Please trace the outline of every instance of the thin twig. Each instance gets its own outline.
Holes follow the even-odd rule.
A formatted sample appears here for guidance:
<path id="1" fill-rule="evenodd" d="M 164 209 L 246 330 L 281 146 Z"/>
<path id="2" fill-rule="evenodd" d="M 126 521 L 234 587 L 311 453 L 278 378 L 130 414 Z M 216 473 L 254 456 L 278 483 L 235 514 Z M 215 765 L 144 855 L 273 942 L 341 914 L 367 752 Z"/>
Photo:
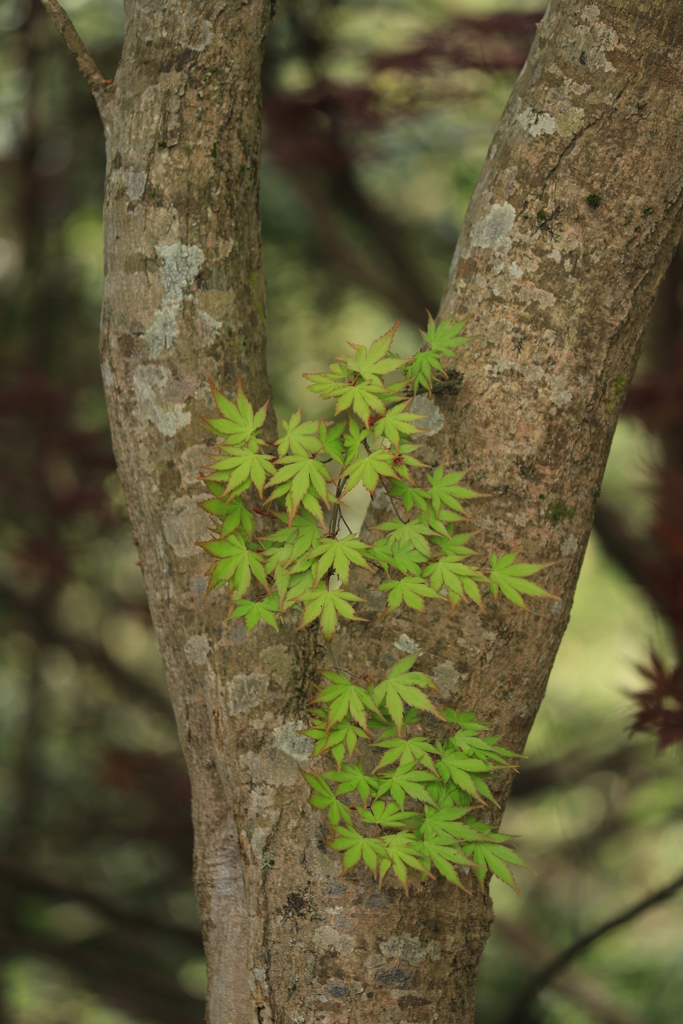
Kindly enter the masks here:
<path id="1" fill-rule="evenodd" d="M 337 673 L 341 673 L 341 669 L 338 663 L 332 647 L 331 642 L 328 646 L 328 652 L 332 661 L 334 669 Z"/>
<path id="2" fill-rule="evenodd" d="M 388 489 L 387 482 L 381 473 L 378 473 L 379 479 L 384 487 L 385 493 L 391 504 L 396 515 L 402 523 L 406 522 L 402 517 Z M 364 439 L 363 444 L 369 456 L 372 453 L 367 440 Z"/>
<path id="3" fill-rule="evenodd" d="M 98 92 L 108 83 L 103 77 L 94 59 L 78 34 L 70 18 L 57 0 L 42 0 L 43 5 L 76 61 L 79 68 L 96 97 Z"/>
<path id="4" fill-rule="evenodd" d="M 526 1012 L 536 996 L 554 976 L 568 964 L 574 957 L 611 930 L 626 923 L 654 905 L 667 899 L 683 886 L 683 875 L 681 875 L 667 886 L 655 892 L 619 915 L 607 921 L 592 931 L 579 938 L 558 955 L 531 979 L 518 998 L 509 1014 L 504 1019 L 503 1024 L 522 1024 L 526 1018 Z"/>
<path id="5" fill-rule="evenodd" d="M 331 519 L 329 532 L 330 536 L 336 537 L 338 530 L 338 522 L 340 511 L 340 506 L 339 504 L 343 490 L 348 480 L 348 476 L 340 477 L 337 483 L 335 495 L 335 505 Z"/>
<path id="6" fill-rule="evenodd" d="M 349 534 L 350 535 L 354 534 L 350 527 L 345 518 L 343 513 L 339 507 L 339 515 Z"/>
<path id="7" fill-rule="evenodd" d="M 383 485 L 386 496 L 391 504 L 396 515 L 401 523 L 405 524 L 410 520 L 404 520 L 401 513 L 388 489 L 386 479 L 380 474 L 378 474 L 379 478 Z"/>

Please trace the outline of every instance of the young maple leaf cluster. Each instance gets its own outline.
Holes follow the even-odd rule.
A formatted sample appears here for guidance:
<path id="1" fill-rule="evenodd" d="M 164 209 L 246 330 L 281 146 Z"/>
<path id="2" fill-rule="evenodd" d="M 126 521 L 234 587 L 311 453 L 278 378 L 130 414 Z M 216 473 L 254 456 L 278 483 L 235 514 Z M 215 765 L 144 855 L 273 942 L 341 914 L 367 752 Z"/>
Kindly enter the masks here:
<path id="1" fill-rule="evenodd" d="M 497 768 L 506 767 L 513 753 L 498 745 L 498 738 L 481 736 L 488 723 L 477 722 L 473 713 L 457 713 L 447 706 L 439 710 L 425 691 L 438 688 L 426 673 L 412 671 L 417 656 L 409 656 L 394 664 L 385 679 L 374 685 L 365 678 L 355 683 L 341 672 L 323 672 L 329 683 L 314 701 L 327 707 L 313 711 L 313 724 L 304 732 L 315 741 L 313 755 L 330 754 L 336 767 L 317 774 L 302 772 L 312 790 L 311 805 L 326 811 L 333 834 L 327 845 L 343 853 L 344 872 L 362 860 L 381 882 L 391 869 L 408 892 L 408 871 L 431 877 L 434 868 L 455 885 L 462 886 L 456 867 L 469 867 L 482 885 L 488 870 L 517 890 L 509 864 L 524 865 L 524 861 L 507 844 L 512 837 L 497 832 L 473 815 L 474 809 L 493 799 L 485 778 Z M 384 752 L 368 775 L 361 757 L 352 758 L 360 738 Z M 442 738 L 425 738 L 420 712 L 426 712 L 441 724 Z M 350 794 L 356 794 L 360 807 L 348 802 Z"/>
<path id="2" fill-rule="evenodd" d="M 351 345 L 351 354 L 336 359 L 327 373 L 306 374 L 310 390 L 336 403 L 333 420 L 303 421 L 299 410 L 282 423 L 282 434 L 275 443 L 261 437 L 267 406 L 255 412 L 239 385 L 235 403 L 212 388 L 220 416 L 206 423 L 218 440 L 218 451 L 205 481 L 214 496 L 200 505 L 212 516 L 216 538 L 201 545 L 212 557 L 209 588 L 225 587 L 230 599 L 229 618 L 243 617 L 249 632 L 262 621 L 277 629 L 282 615 L 292 609 L 300 613 L 299 629 L 319 620 L 324 638 L 330 643 L 341 618 L 356 621 L 359 596 L 349 590 L 351 565 L 378 573 L 377 589 L 388 594 L 385 615 L 402 606 L 422 612 L 426 599 L 448 599 L 452 612 L 461 601 L 482 605 L 482 587 L 524 608 L 524 595 L 550 596 L 529 577 L 544 566 L 517 562 L 517 554 L 491 555 L 488 568 L 471 565 L 470 533 L 457 532 L 466 515 L 462 502 L 480 496 L 462 484 L 463 473 L 427 469 L 417 457 L 421 417 L 410 410 L 414 395 L 431 391 L 444 372 L 441 364 L 468 340 L 460 334 L 465 322 L 436 324 L 431 316 L 421 349 L 413 358 L 401 359 L 390 352 L 397 325 L 369 346 Z M 379 684 L 326 672 L 329 685 L 322 690 L 307 735 L 316 740 L 314 754 L 332 756 L 336 770 L 307 776 L 314 806 L 327 809 L 334 849 L 343 850 L 345 870 L 362 859 L 381 880 L 390 867 L 405 886 L 408 868 L 427 876 L 433 867 L 456 884 L 460 884 L 454 865 L 468 865 L 482 881 L 488 869 L 514 887 L 508 863 L 522 863 L 503 837 L 473 817 L 470 803 L 493 799 L 483 778 L 513 755 L 481 735 L 485 725 L 447 708 L 440 712 L 424 690 L 437 687 L 425 674 L 411 671 L 414 659 L 403 659 Z M 344 520 L 344 497 L 360 483 L 372 494 L 381 482 L 396 514 L 377 528 L 380 536 L 374 543 L 352 533 Z M 387 749 L 373 773 L 366 776 L 356 747 L 360 737 Z M 421 712 L 448 726 L 447 734 L 432 743 L 421 735 Z M 357 792 L 363 807 L 348 804 L 352 792 Z M 256 523 L 265 521 L 268 528 L 258 533 Z M 362 831 L 353 827 L 352 810 Z"/>

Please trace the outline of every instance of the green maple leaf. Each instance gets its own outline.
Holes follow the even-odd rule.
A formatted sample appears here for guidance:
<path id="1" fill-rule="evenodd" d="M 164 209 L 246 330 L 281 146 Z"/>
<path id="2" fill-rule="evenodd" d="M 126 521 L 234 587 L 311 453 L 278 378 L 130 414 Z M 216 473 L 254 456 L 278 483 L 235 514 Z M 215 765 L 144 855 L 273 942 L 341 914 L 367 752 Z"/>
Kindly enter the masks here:
<path id="1" fill-rule="evenodd" d="M 297 454 L 283 457 L 277 461 L 280 467 L 269 482 L 269 487 L 276 488 L 267 500 L 272 501 L 286 494 L 286 504 L 290 527 L 299 507 L 311 488 L 329 508 L 329 502 L 326 484 L 332 480 L 326 466 L 305 454 Z M 315 515 L 313 508 L 306 509 Z"/>
<path id="2" fill-rule="evenodd" d="M 370 728 L 383 730 L 377 742 L 382 742 L 387 739 L 396 738 L 398 734 L 396 726 L 393 722 L 387 723 L 386 719 L 373 716 L 370 722 Z M 403 722 L 405 726 L 415 724 L 420 721 L 420 714 L 418 710 L 413 708 L 408 708 L 405 712 Z M 373 688 L 373 697 L 374 695 L 374 686 Z"/>
<path id="3" fill-rule="evenodd" d="M 485 581 L 486 577 L 478 570 L 471 566 L 464 564 L 461 560 L 461 556 L 451 556 L 447 555 L 426 567 L 424 573 L 434 590 L 438 591 L 446 587 L 452 611 L 462 598 L 470 598 L 481 607 L 481 595 L 476 581 Z"/>
<path id="4" fill-rule="evenodd" d="M 456 841 L 446 835 L 435 835 L 428 839 L 423 840 L 421 847 L 423 853 L 444 877 L 459 887 L 465 889 L 461 882 L 453 865 L 457 864 L 473 868 L 473 862 L 465 854 Z"/>
<path id="5" fill-rule="evenodd" d="M 303 733 L 315 741 L 312 757 L 316 757 L 322 753 L 330 753 L 334 759 L 338 769 L 341 770 L 342 761 L 346 750 L 350 756 L 354 753 L 358 739 L 366 735 L 360 726 L 355 725 L 347 720 L 334 727 L 328 733 L 327 726 L 327 713 L 319 709 L 312 709 L 309 713 L 313 719 L 313 724 Z"/>
<path id="6" fill-rule="evenodd" d="M 426 804 L 435 804 L 435 803 L 427 788 L 433 777 L 430 773 L 409 764 L 392 769 L 391 773 L 385 773 L 381 778 L 377 791 L 378 798 L 389 792 L 393 800 L 403 809 L 406 796 L 407 796 Z"/>
<path id="7" fill-rule="evenodd" d="M 344 493 L 348 492 L 361 481 L 366 490 L 373 494 L 381 476 L 388 477 L 396 477 L 394 466 L 394 456 L 390 450 L 383 448 L 378 448 L 363 457 L 358 458 L 342 471 L 347 478 Z"/>
<path id="8" fill-rule="evenodd" d="M 344 442 L 343 437 L 345 429 L 345 423 L 342 421 L 330 424 L 320 421 L 319 434 L 323 449 L 338 463 L 343 463 L 345 458 L 344 451 Z"/>
<path id="9" fill-rule="evenodd" d="M 389 493 L 392 497 L 400 498 L 407 512 L 411 511 L 413 507 L 417 506 L 421 511 L 426 511 L 428 504 L 428 496 L 426 490 L 401 480 L 391 485 Z"/>
<path id="10" fill-rule="evenodd" d="M 384 415 L 377 419 L 373 420 L 372 427 L 375 439 L 383 436 L 398 449 L 402 435 L 410 436 L 420 429 L 415 426 L 415 422 L 425 417 L 405 411 L 410 403 L 410 399 L 389 408 Z"/>
<path id="11" fill-rule="evenodd" d="M 410 520 L 404 523 L 397 519 L 393 519 L 389 522 L 380 524 L 379 528 L 387 533 L 388 537 L 397 548 L 408 544 L 412 545 L 417 551 L 430 558 L 430 544 L 426 538 L 434 535 L 434 531 L 426 524 L 416 519 Z"/>
<path id="12" fill-rule="evenodd" d="M 465 806 L 454 806 L 437 809 L 425 805 L 424 812 L 424 822 L 421 829 L 424 839 L 428 840 L 436 836 L 446 835 L 459 842 L 470 841 L 480 841 L 481 833 L 472 825 L 459 819 L 467 815 L 469 808 Z"/>
<path id="13" fill-rule="evenodd" d="M 223 494 L 224 490 L 224 486 L 219 483 L 213 482 L 205 478 L 206 483 L 208 488 L 215 497 L 220 498 Z"/>
<path id="14" fill-rule="evenodd" d="M 374 341 L 367 350 L 364 346 L 352 343 L 348 343 L 353 350 L 353 356 L 340 357 L 339 361 L 354 375 L 359 375 L 364 379 L 376 382 L 383 376 L 392 372 L 404 364 L 407 360 L 388 355 L 395 334 L 398 327 L 398 321 L 389 331 Z"/>
<path id="15" fill-rule="evenodd" d="M 284 435 L 277 442 L 278 455 L 282 458 L 290 449 L 293 455 L 306 455 L 315 454 L 320 451 L 322 444 L 320 437 L 320 423 L 316 421 L 302 421 L 300 407 L 288 421 L 283 418 Z"/>
<path id="16" fill-rule="evenodd" d="M 420 513 L 419 520 L 434 531 L 434 539 L 431 543 L 436 543 L 439 538 L 446 540 L 450 536 L 447 523 L 442 520 L 441 516 L 450 510 L 444 509 L 437 515 L 432 507 L 428 506 L 426 510 Z"/>
<path id="17" fill-rule="evenodd" d="M 247 540 L 251 540 L 255 523 L 255 518 L 253 514 L 240 500 L 230 503 L 230 507 L 221 525 L 220 534 L 221 539 L 226 537 L 231 533 L 241 531 Z"/>
<path id="18" fill-rule="evenodd" d="M 330 681 L 332 685 L 325 687 L 312 703 L 326 703 L 329 707 L 327 722 L 327 729 L 340 722 L 348 715 L 356 721 L 363 729 L 367 729 L 367 711 L 379 713 L 377 706 L 367 688 L 356 685 L 343 674 L 327 671 L 322 673 L 324 677 Z"/>
<path id="19" fill-rule="evenodd" d="M 437 326 L 430 314 L 427 332 L 421 332 L 425 342 L 422 348 L 404 368 L 404 374 L 408 382 L 412 383 L 415 393 L 420 386 L 431 392 L 434 376 L 445 376 L 441 363 L 442 359 L 453 355 L 454 350 L 470 339 L 458 336 L 460 331 L 464 325 L 465 321 L 455 324 L 445 320 Z"/>
<path id="20" fill-rule="evenodd" d="M 410 831 L 404 831 L 383 837 L 387 855 L 380 863 L 379 875 L 380 885 L 388 871 L 392 868 L 408 895 L 407 875 L 408 869 L 413 869 L 423 875 L 428 874 L 429 862 L 425 863 L 422 845 Z"/>
<path id="21" fill-rule="evenodd" d="M 456 712 L 451 709 L 447 709 L 447 713 L 448 721 L 461 727 L 466 728 L 475 734 L 493 726 L 489 723 L 478 721 L 474 712 Z"/>
<path id="22" fill-rule="evenodd" d="M 352 822 L 349 808 L 337 798 L 325 780 L 320 776 L 306 772 L 300 769 L 301 773 L 313 791 L 309 799 L 309 804 L 318 809 L 327 810 L 329 823 L 334 827 L 338 826 L 342 819 L 350 826 Z"/>
<path id="23" fill-rule="evenodd" d="M 289 566 L 300 561 L 310 554 L 310 550 L 320 541 L 322 534 L 320 526 L 314 517 L 308 513 L 300 510 L 293 520 L 292 525 L 260 538 L 260 541 L 270 554 L 270 559 L 266 564 L 266 571 L 269 575 L 278 564 Z"/>
<path id="24" fill-rule="evenodd" d="M 271 458 L 260 451 L 256 440 L 252 438 L 245 446 L 239 447 L 228 446 L 224 448 L 224 454 L 218 457 L 211 468 L 210 481 L 225 481 L 224 494 L 229 494 L 244 485 L 253 484 L 261 497 L 267 477 L 275 472 Z"/>
<path id="25" fill-rule="evenodd" d="M 417 709 L 428 711 L 436 717 L 443 720 L 441 713 L 436 709 L 427 695 L 423 691 L 424 687 L 438 689 L 428 675 L 423 673 L 410 671 L 416 660 L 416 654 L 402 659 L 392 666 L 387 677 L 373 689 L 373 697 L 378 706 L 384 703 L 400 737 L 404 713 L 404 704 Z"/>
<path id="26" fill-rule="evenodd" d="M 429 348 L 442 358 L 452 356 L 455 350 L 471 339 L 461 336 L 460 332 L 465 325 L 466 319 L 456 323 L 450 320 L 441 321 L 438 326 L 430 314 L 428 314 L 428 327 L 426 332 L 420 332 Z"/>
<path id="27" fill-rule="evenodd" d="M 278 606 L 281 613 L 295 602 L 296 597 L 290 596 L 290 590 L 296 588 L 300 579 L 304 577 L 302 592 L 310 587 L 313 581 L 311 572 L 293 575 L 286 566 L 286 551 L 282 551 L 283 563 L 276 564 L 269 570 L 268 566 L 273 566 L 273 560 L 279 552 L 273 553 L 266 566 L 266 570 L 273 579 L 278 599 Z"/>
<path id="28" fill-rule="evenodd" d="M 384 570 L 388 575 L 388 567 L 394 564 L 393 557 L 393 545 L 383 537 L 371 547 L 368 552 L 368 558 L 379 563 Z M 418 566 L 418 573 L 421 571 Z"/>
<path id="29" fill-rule="evenodd" d="M 305 606 L 301 621 L 297 628 L 301 629 L 319 617 L 324 638 L 330 643 L 337 626 L 339 614 L 345 618 L 360 621 L 353 608 L 351 602 L 356 602 L 362 600 L 357 596 L 345 591 L 338 590 L 334 591 L 319 588 L 306 590 L 300 597 Z"/>
<path id="30" fill-rule="evenodd" d="M 343 445 L 347 450 L 342 460 L 343 464 L 349 466 L 361 456 L 361 450 L 363 450 L 363 443 L 369 435 L 370 431 L 367 429 L 361 429 L 355 420 L 350 419 L 345 433 L 343 437 Z"/>
<path id="31" fill-rule="evenodd" d="M 364 556 L 370 547 L 352 534 L 341 539 L 334 537 L 329 537 L 322 540 L 311 550 L 310 556 L 318 561 L 314 576 L 316 584 L 332 568 L 346 586 L 348 583 L 351 563 L 364 568 L 369 568 L 368 562 Z"/>
<path id="32" fill-rule="evenodd" d="M 496 601 L 500 590 L 506 598 L 519 607 L 526 608 L 522 594 L 559 599 L 534 582 L 525 578 L 547 567 L 547 564 L 532 564 L 516 563 L 517 553 L 512 553 L 503 556 L 499 559 L 495 554 L 491 554 L 491 563 L 492 569 L 489 575 L 489 586 Z"/>
<path id="33" fill-rule="evenodd" d="M 462 850 L 471 858 L 479 883 L 482 888 L 488 870 L 515 891 L 520 897 L 521 894 L 513 875 L 507 864 L 510 863 L 528 868 L 530 867 L 516 852 L 502 845 L 488 842 L 465 843 Z"/>
<path id="34" fill-rule="evenodd" d="M 345 368 L 337 362 L 330 365 L 329 372 L 307 373 L 302 375 L 313 383 L 308 386 L 308 390 L 320 394 L 322 398 L 326 400 L 336 396 L 334 393 L 336 389 L 347 381 L 348 373 Z"/>
<path id="35" fill-rule="evenodd" d="M 374 875 L 376 875 L 379 861 L 386 854 L 386 848 L 383 840 L 375 838 L 368 838 L 360 835 L 355 829 L 341 826 L 336 829 L 337 836 L 331 841 L 327 841 L 327 845 L 332 849 L 339 851 L 344 851 L 343 862 L 343 873 L 345 873 L 362 859 Z"/>
<path id="36" fill-rule="evenodd" d="M 498 737 L 484 737 L 477 735 L 478 730 L 473 735 L 468 728 L 464 726 L 449 738 L 446 745 L 455 749 L 459 749 L 467 754 L 471 752 L 494 762 L 504 764 L 511 758 L 515 758 L 520 756 L 502 747 L 497 744 Z"/>
<path id="37" fill-rule="evenodd" d="M 444 781 L 433 781 L 428 787 L 430 794 L 435 802 L 434 806 L 440 808 L 453 806 L 462 807 L 467 811 L 471 811 L 472 798 L 456 785 L 450 781 Z"/>
<path id="38" fill-rule="evenodd" d="M 398 737 L 380 741 L 374 745 L 387 749 L 385 753 L 374 770 L 376 772 L 380 770 L 387 765 L 399 760 L 400 765 L 418 763 L 429 770 L 436 774 L 434 763 L 430 755 L 437 754 L 436 748 L 427 740 L 421 737 L 415 737 L 407 738 Z"/>
<path id="39" fill-rule="evenodd" d="M 316 518 L 323 528 L 325 525 L 325 519 L 323 509 L 320 501 L 315 490 L 310 486 L 308 491 L 304 496 L 301 503 L 305 510 L 306 510 Z M 325 503 L 329 505 L 329 497 Z"/>
<path id="40" fill-rule="evenodd" d="M 489 774 L 495 767 L 479 758 L 469 756 L 463 752 L 442 748 L 437 766 L 438 771 L 444 781 L 449 780 L 480 803 L 483 796 L 497 804 L 483 780 L 475 776 L 482 773 Z M 437 747 L 442 746 L 437 743 Z"/>
<path id="41" fill-rule="evenodd" d="M 443 506 L 438 513 L 438 521 L 447 526 L 446 531 L 442 531 L 442 538 L 446 539 L 450 534 L 449 524 L 453 524 L 462 520 L 465 516 Z M 433 509 L 428 509 L 429 517 L 429 522 L 432 523 L 435 514 Z"/>
<path id="42" fill-rule="evenodd" d="M 459 513 L 465 513 L 459 501 L 482 496 L 467 488 L 457 486 L 464 475 L 464 472 L 444 474 L 442 466 L 438 466 L 432 475 L 428 478 L 431 485 L 427 492 L 431 503 L 437 515 L 443 505 Z"/>
<path id="43" fill-rule="evenodd" d="M 440 356 L 428 349 L 417 353 L 404 369 L 404 374 L 408 383 L 412 385 L 415 393 L 421 387 L 432 393 L 433 375 L 441 372 Z"/>
<path id="44" fill-rule="evenodd" d="M 447 538 L 439 537 L 435 539 L 434 543 L 440 547 L 445 554 L 450 555 L 462 556 L 464 557 L 475 554 L 474 550 L 466 546 L 472 534 L 457 534 L 459 535 L 448 536 Z"/>
<path id="45" fill-rule="evenodd" d="M 390 580 L 380 585 L 378 589 L 389 591 L 386 613 L 392 611 L 399 607 L 402 602 L 414 610 L 424 610 L 424 598 L 438 598 L 438 594 L 425 580 L 419 577 L 407 576 L 398 581 Z"/>
<path id="46" fill-rule="evenodd" d="M 373 777 L 365 775 L 361 764 L 349 765 L 348 764 L 335 771 L 330 771 L 323 773 L 323 777 L 339 783 L 335 792 L 340 796 L 354 791 L 357 792 L 362 801 L 364 806 L 371 795 L 378 787 L 379 781 Z"/>
<path id="47" fill-rule="evenodd" d="M 370 809 L 357 809 L 359 815 L 365 823 L 376 825 L 381 828 L 401 829 L 416 826 L 422 821 L 422 816 L 414 812 L 401 810 L 397 804 L 393 801 L 387 804 L 382 799 L 374 799 Z"/>
<path id="48" fill-rule="evenodd" d="M 254 525 L 254 516 L 244 505 L 242 501 L 238 500 L 226 501 L 219 497 L 214 497 L 198 504 L 202 509 L 216 518 L 221 522 L 220 537 L 224 538 L 233 532 L 242 531 L 248 540 L 252 538 Z M 214 486 L 219 486 L 215 481 Z"/>
<path id="49" fill-rule="evenodd" d="M 264 600 L 257 602 L 246 600 L 238 600 L 235 607 L 228 617 L 233 618 L 244 617 L 248 635 L 262 620 L 275 628 L 279 632 L 275 614 L 278 610 L 278 603 L 276 598 L 268 596 Z"/>
<path id="50" fill-rule="evenodd" d="M 407 544 L 399 547 L 393 546 L 389 541 L 389 546 L 391 553 L 388 560 L 402 575 L 419 577 L 421 573 L 421 567 L 427 560 L 426 556 L 418 551 L 411 545 Z"/>
<path id="51" fill-rule="evenodd" d="M 301 603 L 304 594 L 313 588 L 313 577 L 310 569 L 303 572 L 292 573 L 291 569 L 280 567 L 275 571 L 275 579 L 277 584 L 279 579 L 278 593 L 283 611 Z"/>
<path id="52" fill-rule="evenodd" d="M 206 426 L 211 432 L 227 439 L 228 443 L 232 446 L 238 447 L 243 445 L 253 438 L 265 421 L 268 402 L 255 414 L 251 405 L 244 394 L 240 380 L 238 380 L 237 399 L 236 404 L 219 392 L 213 382 L 209 381 L 213 396 L 222 418 L 216 419 L 205 419 Z"/>
<path id="53" fill-rule="evenodd" d="M 240 598 L 245 594 L 251 582 L 252 573 L 267 591 L 269 589 L 262 558 L 257 552 L 249 548 L 241 536 L 234 534 L 223 540 L 204 542 L 199 545 L 216 559 L 207 573 L 210 577 L 209 590 L 227 582 L 233 598 Z"/>
<path id="54" fill-rule="evenodd" d="M 263 546 L 265 559 L 264 566 L 266 574 L 270 576 L 279 569 L 288 569 L 292 559 L 293 543 L 283 539 L 278 543 L 272 543 L 274 535 L 258 538 L 256 538 Z M 296 530 L 289 531 L 292 535 L 293 540 L 296 536 Z M 281 536 L 284 531 L 277 531 Z M 291 576 L 292 572 L 287 573 Z"/>
<path id="55" fill-rule="evenodd" d="M 383 414 L 386 410 L 382 399 L 392 395 L 392 390 L 384 385 L 359 377 L 353 381 L 338 385 L 335 391 L 337 399 L 335 410 L 336 415 L 349 408 L 361 419 L 367 429 L 368 428 L 372 414 Z"/>

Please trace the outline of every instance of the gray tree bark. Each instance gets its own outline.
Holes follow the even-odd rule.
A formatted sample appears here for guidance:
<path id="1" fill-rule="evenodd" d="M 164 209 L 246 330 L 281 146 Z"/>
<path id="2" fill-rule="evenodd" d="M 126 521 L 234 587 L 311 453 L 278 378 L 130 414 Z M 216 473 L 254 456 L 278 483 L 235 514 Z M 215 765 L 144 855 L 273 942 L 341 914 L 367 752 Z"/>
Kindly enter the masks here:
<path id="1" fill-rule="evenodd" d="M 269 0 L 127 0 L 125 46 L 114 84 L 100 83 L 87 66 L 106 131 L 105 284 L 101 345 L 113 440 L 193 789 L 196 888 L 210 974 L 207 1018 L 212 1024 L 385 1022 L 474 1021 L 475 972 L 493 918 L 488 894 L 465 895 L 440 881 L 413 887 L 410 898 L 389 882 L 381 892 L 360 867 L 342 878 L 339 861 L 322 844 L 325 830 L 297 770 L 309 751 L 298 731 L 326 653 L 315 631 L 258 629 L 246 640 L 241 624 L 226 624 L 221 592 L 205 597 L 205 558 L 194 542 L 206 535 L 197 476 L 206 442 L 198 416 L 210 413 L 209 376 L 227 394 L 235 391 L 238 376 L 255 404 L 266 399 L 264 294 L 258 209 L 260 61 L 270 10 Z M 683 29 L 677 0 L 552 1 L 496 132 L 462 229 L 441 314 L 471 314 L 474 339 L 456 362 L 462 377 L 458 395 L 440 396 L 425 461 L 469 470 L 468 483 L 491 496 L 477 506 L 482 550 L 523 550 L 525 559 L 553 563 L 543 581 L 561 600 L 535 604 L 531 615 L 489 605 L 485 619 L 466 608 L 378 620 L 382 602 L 359 572 L 369 623 L 344 626 L 333 641 L 337 660 L 359 671 L 377 673 L 401 655 L 394 645 L 404 632 L 422 649 L 421 663 L 461 707 L 495 723 L 508 746 L 521 750 L 538 708 L 568 616 L 621 399 L 631 379 L 649 309 L 683 227 Z M 385 513 L 379 493 L 364 525 L 371 532 Z"/>

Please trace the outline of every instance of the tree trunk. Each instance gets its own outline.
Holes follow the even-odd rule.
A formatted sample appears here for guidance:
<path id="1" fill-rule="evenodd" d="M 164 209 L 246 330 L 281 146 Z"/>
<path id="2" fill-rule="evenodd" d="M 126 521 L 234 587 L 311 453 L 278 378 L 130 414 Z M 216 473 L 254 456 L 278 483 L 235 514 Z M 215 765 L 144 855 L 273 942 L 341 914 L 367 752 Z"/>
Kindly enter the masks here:
<path id="1" fill-rule="evenodd" d="M 106 132 L 107 168 L 105 199 L 105 279 L 101 334 L 101 357 L 115 452 L 141 560 L 149 602 L 192 785 L 195 840 L 195 883 L 209 974 L 208 1020 L 213 1024 L 252 1024 L 257 1018 L 247 976 L 244 886 L 234 821 L 212 748 L 210 691 L 225 643 L 230 643 L 221 597 L 206 597 L 205 558 L 195 542 L 207 538 L 207 517 L 195 504 L 205 496 L 197 474 L 206 462 L 207 436 L 199 418 L 213 409 L 209 377 L 225 392 L 234 392 L 239 377 L 253 402 L 261 404 L 269 397 L 265 361 L 265 306 L 259 204 L 261 60 L 270 11 L 269 0 L 207 4 L 193 0 L 127 0 L 124 49 L 113 85 L 98 97 Z"/>
<path id="2" fill-rule="evenodd" d="M 221 592 L 205 597 L 204 557 L 195 544 L 206 532 L 196 479 L 206 445 L 198 415 L 210 412 L 209 376 L 226 392 L 234 392 L 238 376 L 255 404 L 267 396 L 263 286 L 258 205 L 260 59 L 270 8 L 268 1 L 201 3 L 197 0 L 127 0 L 125 48 L 114 84 L 98 94 L 107 136 L 106 265 L 101 356 L 117 459 L 140 553 L 153 618 L 193 785 L 197 893 L 208 957 L 210 1024 L 392 1022 L 473 1022 L 476 971 L 492 918 L 488 894 L 465 895 L 442 880 L 413 886 L 410 898 L 388 880 L 381 892 L 363 868 L 342 877 L 339 859 L 326 851 L 324 820 L 307 806 L 308 791 L 297 770 L 311 748 L 298 733 L 320 668 L 329 667 L 319 634 L 290 625 L 277 635 L 263 625 L 246 640 L 241 623 L 226 624 Z M 432 674 L 458 705 L 494 722 L 508 746 L 521 750 L 536 714 L 568 616 L 618 410 L 634 369 L 646 318 L 683 226 L 683 26 L 676 1 L 620 0 L 587 5 L 583 0 L 552 0 L 498 128 L 463 226 L 443 304 L 442 315 L 470 313 L 473 339 L 458 360 L 460 392 L 439 397 L 424 461 L 469 470 L 468 483 L 490 496 L 476 505 L 483 550 L 523 550 L 525 560 L 553 563 L 542 581 L 562 599 L 535 605 L 531 615 L 489 605 L 485 618 L 466 607 L 377 620 L 384 601 L 358 573 L 369 623 L 343 625 L 333 644 L 338 662 L 375 676 L 399 657 L 402 633 L 422 650 L 420 668 Z M 386 512 L 378 492 L 364 528 L 371 531 Z"/>

